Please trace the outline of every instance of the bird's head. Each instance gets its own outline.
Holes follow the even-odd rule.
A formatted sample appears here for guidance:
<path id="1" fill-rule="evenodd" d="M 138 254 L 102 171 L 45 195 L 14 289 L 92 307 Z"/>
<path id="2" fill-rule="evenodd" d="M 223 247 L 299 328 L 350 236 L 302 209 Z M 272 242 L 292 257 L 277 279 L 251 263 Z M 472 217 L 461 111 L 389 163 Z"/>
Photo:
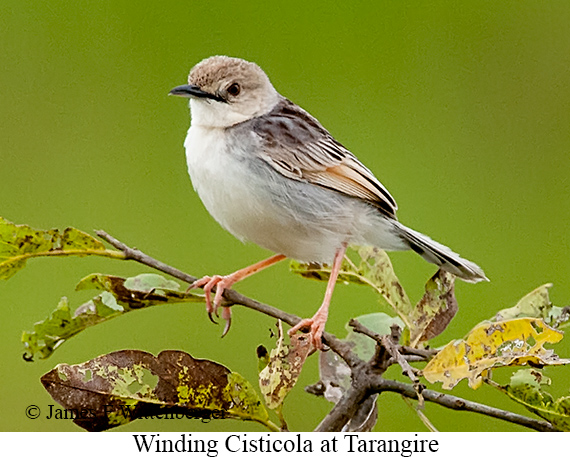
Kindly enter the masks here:
<path id="1" fill-rule="evenodd" d="M 240 59 L 223 56 L 213 56 L 202 61 L 192 68 L 187 85 L 178 86 L 171 90 L 169 94 L 189 98 L 192 117 L 192 124 L 207 127 L 228 127 L 270 112 L 279 100 L 279 95 L 272 85 L 267 76 L 259 66 L 254 63 Z"/>

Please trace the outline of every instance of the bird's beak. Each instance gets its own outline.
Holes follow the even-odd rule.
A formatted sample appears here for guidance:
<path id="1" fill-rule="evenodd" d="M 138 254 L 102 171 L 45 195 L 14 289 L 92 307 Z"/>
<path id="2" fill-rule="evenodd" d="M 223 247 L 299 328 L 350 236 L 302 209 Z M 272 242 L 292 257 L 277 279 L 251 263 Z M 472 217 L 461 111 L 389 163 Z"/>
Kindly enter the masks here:
<path id="1" fill-rule="evenodd" d="M 168 94 L 188 98 L 205 98 L 214 100 L 219 101 L 223 101 L 220 96 L 202 90 L 196 85 L 183 85 L 173 88 Z"/>

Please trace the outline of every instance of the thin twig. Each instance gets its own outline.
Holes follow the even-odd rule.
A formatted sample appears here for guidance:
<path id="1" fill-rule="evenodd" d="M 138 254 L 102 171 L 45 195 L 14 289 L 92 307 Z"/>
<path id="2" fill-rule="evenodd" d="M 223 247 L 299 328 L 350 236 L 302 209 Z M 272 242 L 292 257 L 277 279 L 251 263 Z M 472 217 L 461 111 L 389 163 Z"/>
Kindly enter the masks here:
<path id="1" fill-rule="evenodd" d="M 438 432 L 437 428 L 436 428 L 425 414 L 423 410 L 413 405 L 411 399 L 402 395 L 401 397 L 403 400 L 417 415 L 422 422 L 430 432 Z"/>
<path id="2" fill-rule="evenodd" d="M 349 321 L 349 325 L 353 328 L 355 332 L 364 334 L 368 336 L 384 347 L 393 360 L 401 366 L 403 374 L 409 377 L 414 384 L 419 383 L 419 379 L 416 375 L 416 370 L 410 365 L 408 361 L 399 351 L 399 345 L 393 341 L 393 337 L 389 335 L 381 335 L 369 329 L 363 325 L 356 319 L 352 319 Z"/>
<path id="3" fill-rule="evenodd" d="M 370 330 L 355 319 L 351 319 L 349 324 L 356 332 L 364 334 L 377 341 L 378 345 L 384 347 L 393 360 L 400 365 L 402 372 L 405 376 L 409 377 L 413 384 L 413 387 L 416 392 L 416 398 L 418 401 L 417 409 L 420 410 L 424 408 L 424 400 L 422 392 L 426 388 L 420 382 L 420 380 L 416 374 L 416 370 L 410 365 L 408 360 L 400 353 L 398 341 L 401 334 L 401 329 L 396 325 L 391 326 L 391 335 L 381 335 Z"/>
<path id="4" fill-rule="evenodd" d="M 425 357 L 421 356 L 411 355 L 402 355 L 402 356 L 408 363 L 419 362 L 424 362 L 426 361 Z"/>
<path id="5" fill-rule="evenodd" d="M 349 388 L 325 418 L 321 422 L 315 431 L 334 432 L 343 430 L 345 426 L 356 414 L 359 406 L 370 396 L 370 391 L 371 379 L 378 377 L 380 379 L 393 361 L 394 358 L 387 348 L 391 343 L 395 344 L 399 339 L 400 333 L 399 327 L 392 329 L 392 335 L 385 337 L 391 340 L 386 344 L 382 344 L 382 339 L 379 335 L 380 343 L 376 345 L 375 353 L 371 360 L 367 362 L 361 361 L 359 366 L 355 366 L 351 367 L 351 384 Z M 355 331 L 363 330 L 370 331 L 353 319 L 348 323 L 353 327 Z"/>
<path id="6" fill-rule="evenodd" d="M 434 357 L 438 352 L 438 350 L 432 349 L 426 349 L 414 348 L 407 346 L 399 346 L 399 350 L 401 354 L 406 355 L 415 355 L 424 359 L 424 361 L 427 361 Z"/>

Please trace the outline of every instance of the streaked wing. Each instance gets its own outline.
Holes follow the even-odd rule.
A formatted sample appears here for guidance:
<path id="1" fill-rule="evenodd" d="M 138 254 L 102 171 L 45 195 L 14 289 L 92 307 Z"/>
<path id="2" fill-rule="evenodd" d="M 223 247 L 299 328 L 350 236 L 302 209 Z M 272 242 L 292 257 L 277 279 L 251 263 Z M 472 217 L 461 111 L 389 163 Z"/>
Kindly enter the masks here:
<path id="1" fill-rule="evenodd" d="M 342 193 L 349 196 L 364 199 L 377 207 L 385 214 L 395 219 L 397 205 L 394 199 L 387 190 L 365 166 L 349 151 L 331 136 L 327 130 L 313 117 L 296 105 L 284 98 L 273 111 L 266 115 L 254 119 L 250 121 L 255 132 L 261 139 L 265 146 L 260 156 L 277 171 L 287 177 L 316 184 Z"/>

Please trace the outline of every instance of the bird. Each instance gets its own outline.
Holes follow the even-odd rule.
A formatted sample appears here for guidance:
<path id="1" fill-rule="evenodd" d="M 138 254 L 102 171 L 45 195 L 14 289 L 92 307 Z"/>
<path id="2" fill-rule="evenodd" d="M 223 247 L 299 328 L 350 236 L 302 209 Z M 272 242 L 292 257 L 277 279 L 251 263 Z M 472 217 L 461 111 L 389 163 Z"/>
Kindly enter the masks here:
<path id="1" fill-rule="evenodd" d="M 400 223 L 396 217 L 397 205 L 394 198 L 375 176 L 358 158 L 331 135 L 316 118 L 278 92 L 264 71 L 255 63 L 238 58 L 219 55 L 204 59 L 191 69 L 187 84 L 173 88 L 168 94 L 189 99 L 191 122 L 184 144 L 189 174 L 194 188 L 207 210 L 221 226 L 240 240 L 254 243 L 274 253 L 271 257 L 227 275 L 204 276 L 190 286 L 204 290 L 208 315 L 218 314 L 224 291 L 245 278 L 286 258 L 332 265 L 323 301 L 313 317 L 303 319 L 289 330 L 289 336 L 300 330 L 308 331 L 315 349 L 324 349 L 322 338 L 336 281 L 348 245 L 370 245 L 389 251 L 413 250 L 429 262 L 465 281 L 474 283 L 488 279 L 478 265 L 461 257 L 449 248 Z M 222 317 L 226 320 L 225 335 L 231 322 L 231 308 L 222 306 Z M 211 295 L 214 288 L 215 294 L 212 302 Z"/>

